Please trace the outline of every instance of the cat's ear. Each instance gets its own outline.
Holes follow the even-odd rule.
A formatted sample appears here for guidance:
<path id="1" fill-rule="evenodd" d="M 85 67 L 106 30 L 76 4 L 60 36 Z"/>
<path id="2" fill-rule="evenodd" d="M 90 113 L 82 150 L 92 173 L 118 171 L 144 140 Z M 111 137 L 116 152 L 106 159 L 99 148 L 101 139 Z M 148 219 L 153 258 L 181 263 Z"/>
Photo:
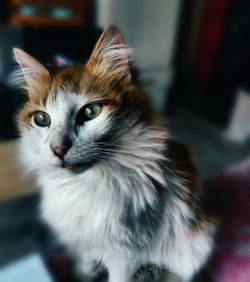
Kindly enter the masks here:
<path id="1" fill-rule="evenodd" d="M 126 45 L 124 40 L 118 28 L 114 26 L 110 26 L 110 27 L 103 31 L 96 45 L 88 62 L 87 61 L 86 69 L 96 75 L 104 77 L 108 79 L 118 80 L 123 78 L 129 81 L 131 77 L 129 61 L 129 56 L 130 50 Z"/>
<path id="2" fill-rule="evenodd" d="M 19 64 L 19 68 L 12 74 L 11 79 L 12 83 L 19 86 L 23 86 L 25 88 L 30 87 L 40 81 L 50 77 L 49 71 L 39 62 L 34 58 L 22 50 L 14 47 L 13 51 L 15 60 Z"/>

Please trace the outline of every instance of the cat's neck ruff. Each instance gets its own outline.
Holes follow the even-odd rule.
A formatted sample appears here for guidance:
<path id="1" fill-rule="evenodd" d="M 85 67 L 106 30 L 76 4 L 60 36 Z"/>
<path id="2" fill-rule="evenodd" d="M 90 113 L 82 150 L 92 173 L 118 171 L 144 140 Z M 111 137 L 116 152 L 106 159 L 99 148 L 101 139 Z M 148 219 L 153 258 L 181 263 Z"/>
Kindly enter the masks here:
<path id="1" fill-rule="evenodd" d="M 74 193 L 78 190 L 79 195 L 85 196 L 85 193 L 90 193 L 94 198 L 96 194 L 111 192 L 109 193 L 118 194 L 120 198 L 132 199 L 136 199 L 136 209 L 144 208 L 146 204 L 153 204 L 154 200 L 154 194 L 155 188 L 151 180 L 154 179 L 163 185 L 166 185 L 164 176 L 159 165 L 164 158 L 162 153 L 164 148 L 164 142 L 166 138 L 165 132 L 158 129 L 147 129 L 137 128 L 134 132 L 130 132 L 129 136 L 125 135 L 123 140 L 124 145 L 118 148 L 114 148 L 112 157 L 103 162 L 98 163 L 82 173 L 77 174 L 69 170 L 57 167 L 53 169 L 49 166 L 44 166 L 44 168 L 39 170 L 39 181 L 43 189 L 49 190 L 54 189 L 59 191 L 68 190 Z M 157 137 L 159 142 L 154 142 Z"/>

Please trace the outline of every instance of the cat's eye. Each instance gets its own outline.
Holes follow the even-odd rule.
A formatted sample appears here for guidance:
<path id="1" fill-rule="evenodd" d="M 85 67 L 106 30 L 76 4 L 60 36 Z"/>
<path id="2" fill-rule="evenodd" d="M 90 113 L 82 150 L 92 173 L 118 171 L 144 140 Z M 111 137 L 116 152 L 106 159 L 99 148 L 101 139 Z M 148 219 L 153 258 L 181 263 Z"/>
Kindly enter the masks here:
<path id="1" fill-rule="evenodd" d="M 95 118 L 101 113 L 102 109 L 102 104 L 100 103 L 93 104 L 95 103 L 91 104 L 88 104 L 81 108 L 76 117 L 76 123 L 81 125 L 82 124 L 87 121 L 91 120 Z"/>
<path id="2" fill-rule="evenodd" d="M 45 112 L 41 111 L 36 111 L 38 112 L 35 112 L 34 116 L 34 120 L 35 124 L 41 127 L 46 127 L 50 125 L 51 124 L 51 120 L 49 115 Z"/>

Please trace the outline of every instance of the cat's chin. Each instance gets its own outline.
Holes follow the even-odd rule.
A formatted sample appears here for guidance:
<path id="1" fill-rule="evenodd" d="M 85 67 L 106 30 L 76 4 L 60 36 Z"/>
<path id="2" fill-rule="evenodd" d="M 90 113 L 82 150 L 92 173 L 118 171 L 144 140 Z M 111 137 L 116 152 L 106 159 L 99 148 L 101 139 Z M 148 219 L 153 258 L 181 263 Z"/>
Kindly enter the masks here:
<path id="1" fill-rule="evenodd" d="M 77 174 L 85 172 L 85 171 L 90 168 L 95 164 L 91 163 L 87 163 L 89 162 L 83 163 L 71 163 L 63 162 L 61 166 L 61 167 L 70 171 Z"/>

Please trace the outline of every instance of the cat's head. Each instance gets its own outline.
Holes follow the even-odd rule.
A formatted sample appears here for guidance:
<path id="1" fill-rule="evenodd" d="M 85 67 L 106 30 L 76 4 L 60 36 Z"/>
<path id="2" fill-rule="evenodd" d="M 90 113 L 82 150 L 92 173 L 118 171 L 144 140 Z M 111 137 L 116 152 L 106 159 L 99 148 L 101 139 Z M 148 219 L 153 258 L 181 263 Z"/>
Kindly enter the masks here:
<path id="1" fill-rule="evenodd" d="M 116 151 L 127 145 L 124 140 L 128 140 L 134 127 L 149 125 L 152 121 L 151 109 L 145 96 L 132 81 L 128 54 L 128 50 L 119 31 L 113 25 L 103 32 L 86 64 L 63 67 L 52 72 L 32 57 L 20 49 L 14 49 L 14 55 L 20 67 L 13 78 L 27 90 L 28 99 L 19 115 L 18 122 L 21 138 L 21 146 L 28 163 L 36 168 L 43 166 L 59 167 L 73 171 L 81 171 L 92 166 L 98 162 L 112 158 Z"/>

